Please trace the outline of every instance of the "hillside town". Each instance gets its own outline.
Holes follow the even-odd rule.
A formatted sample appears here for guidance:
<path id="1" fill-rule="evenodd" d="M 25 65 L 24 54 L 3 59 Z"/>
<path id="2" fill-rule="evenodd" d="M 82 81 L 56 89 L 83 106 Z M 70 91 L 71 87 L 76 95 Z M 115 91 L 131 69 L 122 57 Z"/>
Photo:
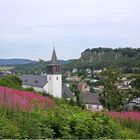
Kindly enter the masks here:
<path id="1" fill-rule="evenodd" d="M 56 140 L 112 140 L 134 140 L 140 140 L 140 0 L 0 0 L 0 139 L 5 140 Z"/>

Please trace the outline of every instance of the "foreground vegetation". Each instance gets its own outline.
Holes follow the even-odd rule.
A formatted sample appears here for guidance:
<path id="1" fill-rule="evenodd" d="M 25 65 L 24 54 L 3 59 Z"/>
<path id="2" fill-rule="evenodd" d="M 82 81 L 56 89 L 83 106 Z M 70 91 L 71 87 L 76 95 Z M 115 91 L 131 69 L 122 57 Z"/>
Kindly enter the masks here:
<path id="1" fill-rule="evenodd" d="M 81 110 L 79 107 L 75 106 L 71 106 L 66 104 L 62 101 L 57 101 L 56 105 L 53 109 L 41 111 L 42 110 L 37 109 L 31 112 L 23 111 L 15 111 L 14 109 L 4 108 L 0 108 L 0 137 L 1 139 L 8 138 L 19 138 L 24 139 L 28 138 L 32 139 L 47 138 L 83 138 L 87 139 L 88 138 L 122 138 L 121 133 L 118 126 L 114 123 L 112 119 L 111 119 L 105 115 L 96 113 L 92 113 L 85 110 Z"/>
<path id="2" fill-rule="evenodd" d="M 84 139 L 103 138 L 139 138 L 137 127 L 133 128 L 126 125 L 124 125 L 123 121 L 115 121 L 109 117 L 106 113 L 98 112 L 94 113 L 87 110 L 82 110 L 80 107 L 72 105 L 68 102 L 58 99 L 49 99 L 49 97 L 44 97 L 35 93 L 22 91 L 17 90 L 5 87 L 0 87 L 0 138 L 3 139 L 11 138 L 14 139 L 18 138 L 23 139 L 34 139 L 53 138 L 51 139 L 58 138 L 78 139 L 80 138 Z M 136 126 L 135 123 L 133 120 L 133 125 Z M 136 132 L 132 131 L 136 129 Z"/>
<path id="3" fill-rule="evenodd" d="M 107 115 L 111 116 L 116 123 L 120 124 L 124 131 L 123 130 L 124 135 L 126 135 L 129 139 L 130 137 L 133 138 L 131 137 L 136 138 L 140 138 L 140 132 L 139 134 L 140 130 L 140 112 L 108 112 Z"/>

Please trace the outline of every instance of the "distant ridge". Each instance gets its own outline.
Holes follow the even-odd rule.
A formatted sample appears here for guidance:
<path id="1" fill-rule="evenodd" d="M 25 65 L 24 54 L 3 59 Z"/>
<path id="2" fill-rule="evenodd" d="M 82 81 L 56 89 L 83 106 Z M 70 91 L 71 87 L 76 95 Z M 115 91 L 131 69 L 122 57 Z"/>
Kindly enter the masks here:
<path id="1" fill-rule="evenodd" d="M 102 68 L 110 66 L 117 66 L 124 67 L 139 66 L 140 64 L 140 48 L 119 48 L 115 49 L 109 48 L 102 48 L 101 47 L 97 48 L 87 49 L 81 53 L 81 57 L 73 62 L 68 64 L 67 67 L 85 67 L 98 68 Z"/>
<path id="2" fill-rule="evenodd" d="M 33 63 L 34 61 L 27 59 L 0 59 L 0 66 L 7 66 L 20 65 Z"/>

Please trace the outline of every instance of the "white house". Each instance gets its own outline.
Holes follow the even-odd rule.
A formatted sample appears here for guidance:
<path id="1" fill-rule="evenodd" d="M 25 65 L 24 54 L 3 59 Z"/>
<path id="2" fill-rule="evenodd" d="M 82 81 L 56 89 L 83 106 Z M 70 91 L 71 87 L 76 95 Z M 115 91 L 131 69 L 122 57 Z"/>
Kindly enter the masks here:
<path id="1" fill-rule="evenodd" d="M 85 92 L 81 92 L 80 95 L 80 100 L 83 106 L 85 106 L 85 108 L 90 110 L 93 111 L 102 111 L 103 110 L 103 106 L 101 104 L 99 100 L 99 94 L 97 93 L 91 93 L 87 91 L 83 91 Z"/>
<path id="2" fill-rule="evenodd" d="M 90 74 L 92 73 L 92 70 L 89 68 L 87 68 L 86 71 L 89 75 Z"/>
<path id="3" fill-rule="evenodd" d="M 72 73 L 77 73 L 78 71 L 78 69 L 77 68 L 73 68 L 72 71 Z"/>
<path id="4" fill-rule="evenodd" d="M 33 87 L 36 91 L 43 92 L 47 93 L 53 96 L 54 97 L 62 98 L 62 68 L 60 64 L 58 63 L 56 53 L 54 48 L 53 52 L 52 57 L 50 64 L 48 64 L 47 69 L 47 75 L 22 75 L 21 78 L 22 82 L 22 86 L 25 88 L 29 87 Z"/>

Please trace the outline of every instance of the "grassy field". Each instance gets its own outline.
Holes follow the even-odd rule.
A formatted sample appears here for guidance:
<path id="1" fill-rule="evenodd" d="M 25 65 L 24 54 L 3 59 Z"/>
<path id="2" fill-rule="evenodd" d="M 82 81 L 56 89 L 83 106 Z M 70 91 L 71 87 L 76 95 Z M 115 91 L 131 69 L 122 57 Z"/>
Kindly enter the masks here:
<path id="1" fill-rule="evenodd" d="M 14 68 L 14 66 L 0 66 L 0 70 L 10 70 Z"/>

